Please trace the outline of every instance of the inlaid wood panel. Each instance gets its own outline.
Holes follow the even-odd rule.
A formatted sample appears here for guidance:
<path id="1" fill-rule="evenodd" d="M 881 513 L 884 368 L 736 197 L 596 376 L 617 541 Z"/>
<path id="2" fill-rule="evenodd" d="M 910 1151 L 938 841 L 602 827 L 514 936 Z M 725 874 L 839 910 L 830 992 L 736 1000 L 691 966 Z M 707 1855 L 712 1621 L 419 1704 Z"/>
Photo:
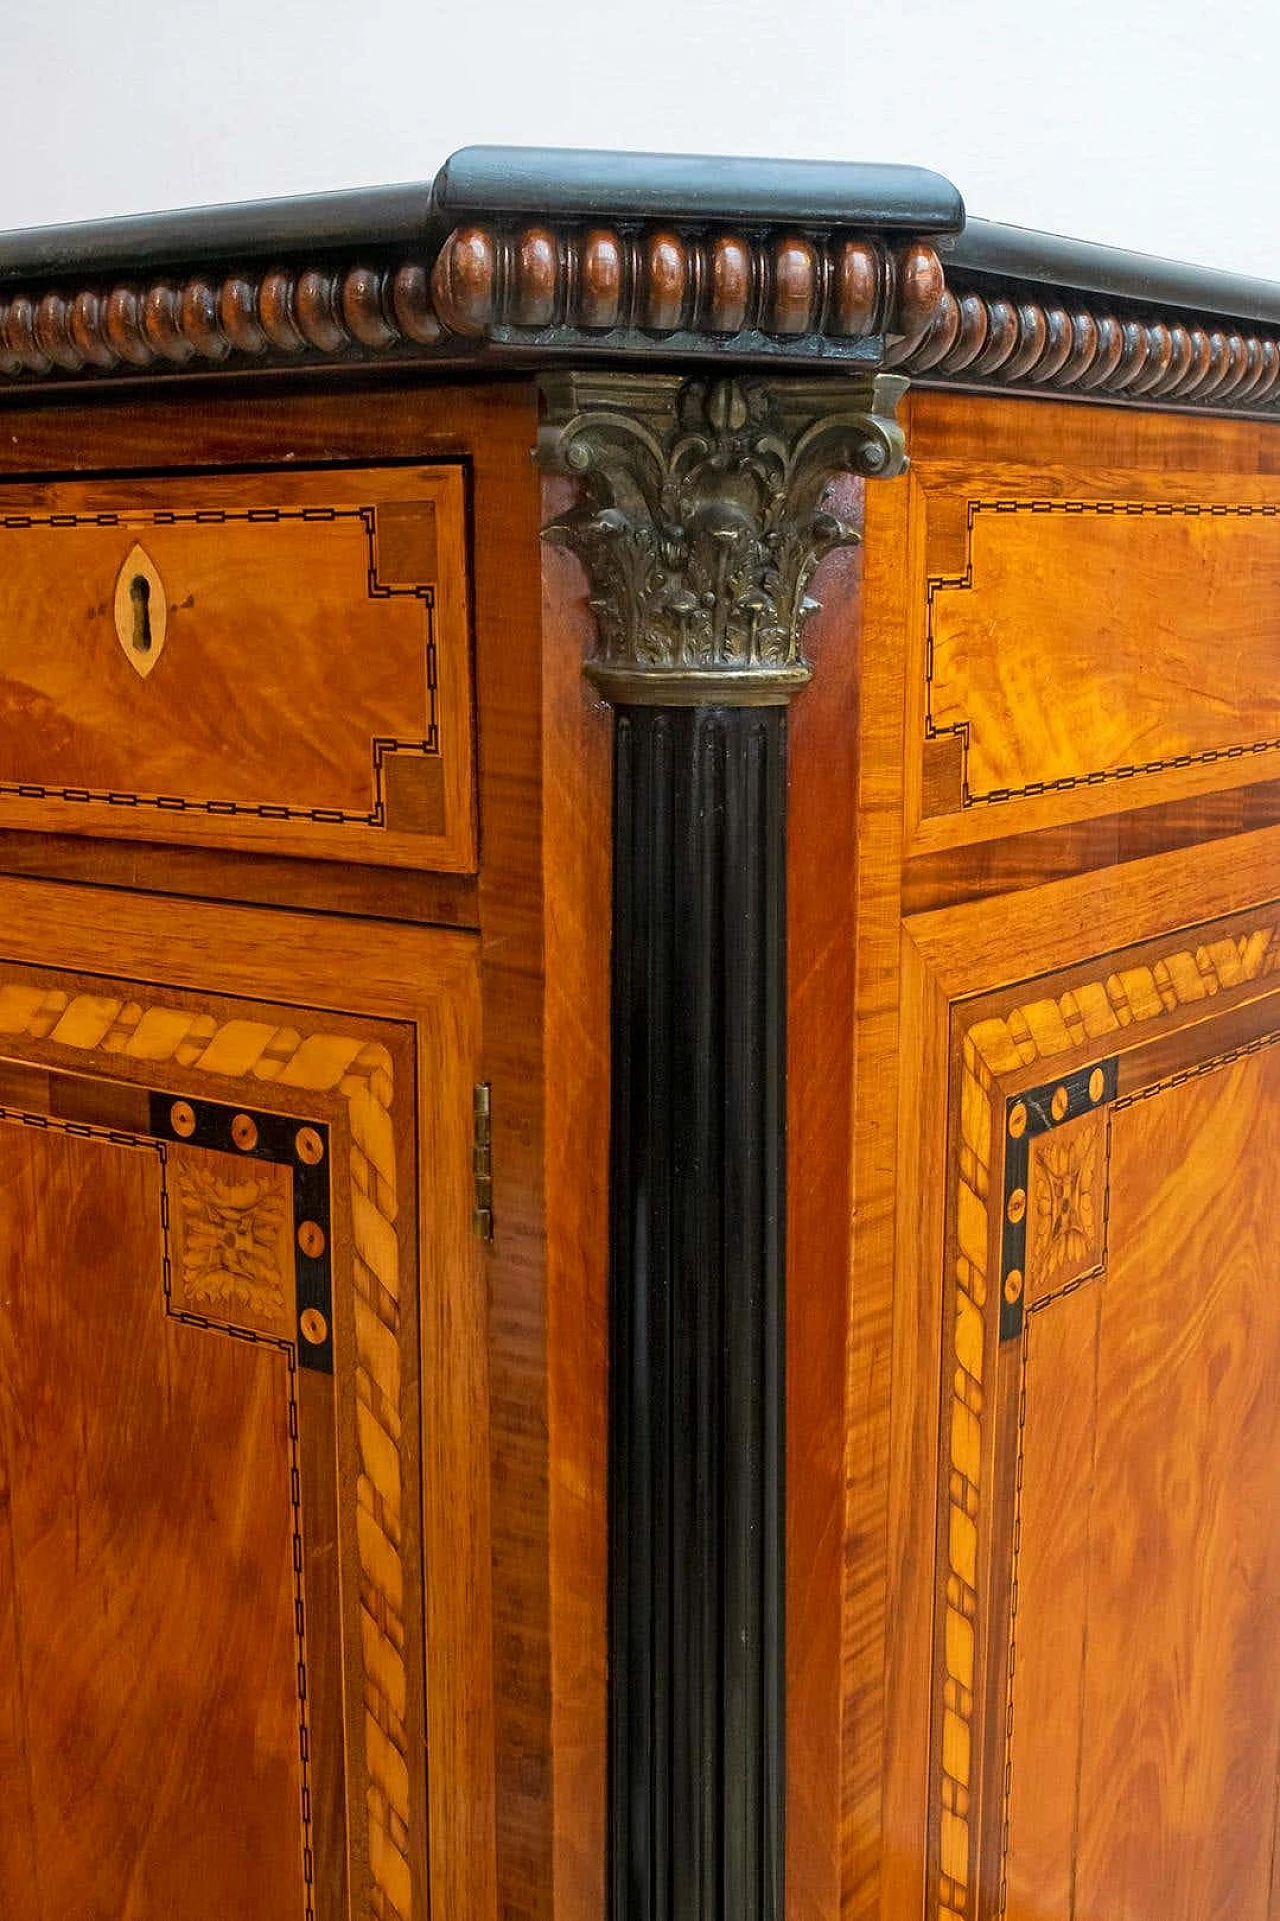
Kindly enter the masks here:
<path id="1" fill-rule="evenodd" d="M 0 1888 L 7 1910 L 43 1917 L 263 1916 L 315 1915 L 306 1692 L 306 1637 L 297 1633 L 303 1535 L 296 1481 L 297 1365 L 285 1348 L 194 1327 L 165 1312 L 164 1160 L 153 1142 L 81 1128 L 75 1130 L 0 1111 L 0 1510 L 12 1643 L 0 1678 L 0 1778 L 13 1787 L 0 1828 Z"/>
<path id="2" fill-rule="evenodd" d="M 916 1575 L 932 1594 L 932 1628 L 911 1645 L 929 1673 L 925 1913 L 935 1921 L 1065 1921 L 1068 1916 L 1151 1920 L 1270 1916 L 1280 1731 L 1280 1569 L 1268 1493 L 1280 1468 L 1280 1182 L 1280 908 L 1266 906 L 1112 951 L 1059 974 L 957 1003 L 949 1019 L 944 1229 L 933 1257 L 927 1225 L 914 1252 L 940 1262 L 935 1555 Z M 922 921 L 923 953 L 942 960 L 951 915 Z"/>
<path id="3" fill-rule="evenodd" d="M 429 1724 L 440 1731 L 439 1767 L 468 1782 L 467 1738 L 446 1712 L 471 1672 L 442 1582 L 468 1582 L 467 1556 L 423 1587 L 423 1535 L 441 1545 L 446 1486 L 423 1482 L 478 1438 L 453 1434 L 423 1402 L 421 1318 L 457 1328 L 453 1351 L 433 1350 L 432 1377 L 472 1365 L 456 1305 L 418 1290 L 418 1185 L 442 1228 L 465 1191 L 469 998 L 451 958 L 453 1004 L 417 1064 L 427 1080 L 417 1107 L 413 1026 L 9 964 L 0 967 L 0 1447 L 7 1568 L 0 1632 L 11 1655 L 0 1674 L 0 1776 L 20 1812 L 0 1845 L 0 1896 L 36 1916 L 291 1915 L 311 1921 L 410 1921 L 429 1912 L 427 1839 L 457 1788 L 430 1776 Z M 427 1648 L 440 1635 L 440 1703 L 428 1711 Z M 485 1618 L 484 1596 L 472 1593 L 471 1629 Z M 441 1887 L 455 1886 L 445 1835 Z M 57 1842 L 74 1818 L 75 1846 Z"/>
<path id="4" fill-rule="evenodd" d="M 909 575 L 898 640 L 910 660 L 906 802 L 911 851 L 919 855 L 1274 780 L 1280 761 L 1280 677 L 1273 612 L 1280 599 L 1280 517 L 1264 439 L 1251 427 L 1214 426 L 1200 436 L 1155 413 L 1115 422 L 1106 414 L 916 396 L 909 407 L 912 471 L 892 489 L 882 537 L 890 532 Z"/>
<path id="5" fill-rule="evenodd" d="M 967 498 L 963 567 L 957 572 L 933 572 L 947 557 L 954 496 L 926 503 L 926 514 L 941 524 L 929 541 L 929 737 L 963 736 L 963 806 L 994 806 L 1040 793 L 1245 760 L 1245 778 L 1272 777 L 1280 761 L 1280 697 L 1271 611 L 1280 599 L 1280 507 L 1255 485 L 1240 488 L 1251 500 L 1178 499 L 1171 491 L 1133 500 L 1084 489 L 1079 498 L 993 497 L 985 491 Z M 1239 765 L 1230 766 L 1226 784 L 1242 778 Z"/>
<path id="6" fill-rule="evenodd" d="M 457 464 L 119 478 L 0 487 L 0 825 L 461 871 L 474 867 L 475 848 L 463 481 Z"/>

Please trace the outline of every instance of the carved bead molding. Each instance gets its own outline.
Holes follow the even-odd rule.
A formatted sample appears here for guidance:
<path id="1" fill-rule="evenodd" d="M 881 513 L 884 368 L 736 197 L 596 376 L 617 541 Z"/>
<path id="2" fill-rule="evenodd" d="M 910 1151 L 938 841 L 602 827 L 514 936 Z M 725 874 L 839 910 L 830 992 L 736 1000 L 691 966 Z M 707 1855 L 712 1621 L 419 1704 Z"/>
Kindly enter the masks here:
<path id="1" fill-rule="evenodd" d="M 920 384 L 1269 418 L 1280 414 L 1280 333 L 1154 304 L 1148 308 L 1100 294 L 995 279 L 950 263 L 926 239 L 775 226 L 742 231 L 705 224 L 533 225 L 493 218 L 392 255 L 354 234 L 339 260 L 213 261 L 196 271 L 84 283 L 0 284 L 0 384 L 384 360 L 487 366 L 499 354 L 533 365 L 559 354 L 599 353 L 639 360 L 729 355 L 743 362 L 894 368 Z"/>
<path id="2" fill-rule="evenodd" d="M 444 333 L 431 305 L 428 264 L 409 261 L 388 270 L 355 264 L 338 270 L 308 267 L 277 268 L 253 274 L 156 280 L 144 285 L 118 284 L 111 288 L 0 293 L 0 374 L 11 377 L 173 368 L 223 363 L 229 359 L 349 357 L 436 345 Z"/>
<path id="3" fill-rule="evenodd" d="M 1042 391 L 1098 400 L 1140 401 L 1143 406 L 1203 405 L 1207 410 L 1258 413 L 1280 410 L 1280 335 L 1240 331 L 1192 319 L 1132 317 L 1105 312 L 1085 295 L 1068 308 L 1040 294 L 1015 295 L 947 287 L 922 338 L 889 345 L 885 364 L 901 367 L 920 385 L 956 383 L 994 391 Z"/>
<path id="4" fill-rule="evenodd" d="M 773 704 L 784 701 L 810 677 L 802 649 L 802 627 L 817 605 L 806 590 L 823 556 L 860 538 L 856 527 L 823 507 L 824 492 L 840 471 L 887 477 L 906 467 L 905 447 L 894 413 L 906 381 L 886 374 L 834 381 L 685 380 L 670 376 L 576 373 L 545 378 L 546 417 L 538 451 L 544 466 L 579 480 L 579 502 L 544 529 L 544 539 L 574 550 L 588 571 L 599 649 L 586 671 L 611 701 L 630 704 Z"/>
<path id="5" fill-rule="evenodd" d="M 432 278 L 437 310 L 444 325 L 459 335 L 508 344 L 618 346 L 630 343 L 685 352 L 766 346 L 772 353 L 797 349 L 809 357 L 840 355 L 879 361 L 885 337 L 916 341 L 930 325 L 945 287 L 936 250 L 920 240 L 893 249 L 864 236 L 779 232 L 748 237 L 729 231 L 693 233 L 670 229 L 627 231 L 607 226 L 575 231 L 478 225 L 455 229 L 441 249 Z"/>

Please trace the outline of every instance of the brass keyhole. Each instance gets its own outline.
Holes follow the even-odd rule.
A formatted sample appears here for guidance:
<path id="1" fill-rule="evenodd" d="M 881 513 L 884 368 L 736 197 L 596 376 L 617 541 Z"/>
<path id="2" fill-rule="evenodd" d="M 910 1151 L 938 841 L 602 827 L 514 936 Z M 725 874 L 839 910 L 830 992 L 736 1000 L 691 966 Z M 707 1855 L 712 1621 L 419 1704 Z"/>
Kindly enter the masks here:
<path id="1" fill-rule="evenodd" d="M 139 653 L 150 653 L 152 646 L 152 637 L 150 615 L 151 584 L 144 574 L 135 574 L 131 581 L 129 589 L 133 618 L 132 647 Z"/>

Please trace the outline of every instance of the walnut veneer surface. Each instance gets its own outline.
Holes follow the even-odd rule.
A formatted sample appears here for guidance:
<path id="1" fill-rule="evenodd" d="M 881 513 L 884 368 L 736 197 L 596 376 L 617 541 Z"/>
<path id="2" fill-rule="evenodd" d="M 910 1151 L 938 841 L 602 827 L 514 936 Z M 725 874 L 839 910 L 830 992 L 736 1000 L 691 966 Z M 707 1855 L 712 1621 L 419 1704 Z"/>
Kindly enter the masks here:
<path id="1" fill-rule="evenodd" d="M 1039 287 L 1051 359 L 1056 301 L 1075 317 L 1055 373 L 1034 318 L 1026 263 L 944 237 L 958 217 L 939 191 L 913 227 L 887 197 L 845 221 L 771 211 L 767 247 L 688 193 L 655 228 L 617 186 L 576 200 L 572 168 L 534 243 L 526 193 L 479 167 L 439 194 L 439 228 L 179 239 L 87 265 L 4 266 L 0 361 L 0 1910 L 32 1921 L 1269 1921 L 1280 1911 L 1280 439 L 1267 413 L 1274 319 L 1261 295 Z M 737 787 L 733 673 L 766 669 L 787 541 L 811 545 L 791 612 L 791 683 L 744 747 Z M 746 1313 L 778 1343 L 725 1362 L 734 1232 L 752 1225 L 775 1150 L 783 1184 L 760 1216 L 767 1256 Z M 617 720 L 584 669 L 620 608 L 639 625 Z M 708 671 L 715 691 L 679 693 L 637 787 L 626 745 L 667 675 Z M 725 950 L 740 877 L 777 829 L 743 952 Z M 566 393 L 603 428 L 586 455 L 546 454 Z M 733 1640 L 759 1633 L 763 1725 L 737 1700 Z M 643 1034 L 612 955 L 651 943 Z M 819 423 L 793 447 L 768 396 L 792 391 Z M 714 332 L 736 343 L 731 379 L 706 385 Z M 612 356 L 583 384 L 549 373 L 596 350 Z M 829 426 L 845 451 L 797 479 Z M 920 381 L 872 391 L 862 362 Z"/>

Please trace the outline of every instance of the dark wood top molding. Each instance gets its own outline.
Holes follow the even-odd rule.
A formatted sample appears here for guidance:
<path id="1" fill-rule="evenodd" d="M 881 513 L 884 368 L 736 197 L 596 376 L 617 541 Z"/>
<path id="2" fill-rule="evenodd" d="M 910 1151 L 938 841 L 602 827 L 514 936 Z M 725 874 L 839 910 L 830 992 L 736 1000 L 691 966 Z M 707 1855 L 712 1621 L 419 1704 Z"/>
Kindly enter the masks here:
<path id="1" fill-rule="evenodd" d="M 425 246 L 431 226 L 432 185 L 426 182 L 167 211 L 0 233 L 0 283 L 119 273 L 144 276 L 159 268 L 190 267 L 273 256 L 290 257 L 307 250 Z"/>
<path id="2" fill-rule="evenodd" d="M 0 235 L 0 382 L 16 392 L 52 380 L 384 360 L 534 368 L 568 356 L 617 363 L 698 361 L 899 368 L 918 383 L 1272 417 L 1280 410 L 1280 286 L 984 222 L 967 223 L 957 190 L 925 169 L 476 146 L 453 155 L 433 182 Z"/>
<path id="3" fill-rule="evenodd" d="M 967 283 L 970 277 L 1042 284 L 1060 290 L 1071 289 L 1090 296 L 1227 317 L 1234 321 L 1280 327 L 1280 284 L 1148 255 L 969 217 L 962 232 L 940 246 L 946 257 L 948 277 Z"/>
<path id="4" fill-rule="evenodd" d="M 796 223 L 867 230 L 892 229 L 918 234 L 957 233 L 965 220 L 960 192 L 942 176 L 918 167 L 732 157 L 475 145 L 453 154 L 436 177 L 434 200 L 438 211 L 452 222 L 495 212 L 604 220 L 708 221 L 721 226 Z"/>

